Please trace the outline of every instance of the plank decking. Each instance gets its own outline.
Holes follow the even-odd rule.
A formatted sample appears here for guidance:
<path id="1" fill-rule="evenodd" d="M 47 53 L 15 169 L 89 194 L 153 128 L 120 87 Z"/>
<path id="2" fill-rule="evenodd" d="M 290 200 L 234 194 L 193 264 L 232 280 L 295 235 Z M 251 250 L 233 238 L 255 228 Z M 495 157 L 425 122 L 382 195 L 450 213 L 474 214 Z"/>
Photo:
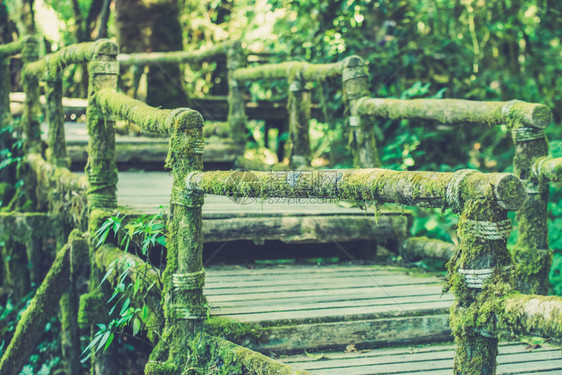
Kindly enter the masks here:
<path id="1" fill-rule="evenodd" d="M 264 339 L 253 347 L 261 351 L 286 352 L 330 348 L 343 348 L 349 344 L 384 346 L 392 344 L 429 342 L 449 339 L 448 310 L 454 299 L 450 294 L 442 294 L 442 280 L 432 276 L 407 274 L 407 269 L 352 264 L 348 265 L 326 265 L 322 266 L 292 265 L 250 269 L 241 266 L 207 267 L 205 293 L 211 306 L 211 314 L 232 319 L 259 328 L 263 333 Z"/>
<path id="2" fill-rule="evenodd" d="M 436 346 L 384 349 L 343 353 L 345 352 L 294 356 L 279 359 L 297 369 L 304 369 L 319 375 L 343 375 L 389 374 L 400 375 L 410 374 L 423 375 L 449 375 L 453 373 L 454 345 L 440 345 Z M 559 347 L 547 344 L 531 350 L 527 344 L 517 342 L 501 343 L 499 349 L 497 374 L 562 374 L 562 355 Z"/>

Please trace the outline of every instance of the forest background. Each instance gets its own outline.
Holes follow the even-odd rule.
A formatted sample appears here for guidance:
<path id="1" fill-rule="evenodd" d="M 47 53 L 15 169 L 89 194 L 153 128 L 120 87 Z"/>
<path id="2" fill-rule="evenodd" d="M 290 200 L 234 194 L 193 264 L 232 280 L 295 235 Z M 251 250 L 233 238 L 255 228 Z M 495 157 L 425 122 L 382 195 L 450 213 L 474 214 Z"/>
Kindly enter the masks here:
<path id="1" fill-rule="evenodd" d="M 276 62 L 291 60 L 318 63 L 339 61 L 351 55 L 359 55 L 369 62 L 371 93 L 378 97 L 418 98 L 425 97 L 504 101 L 515 99 L 546 104 L 553 111 L 553 124 L 547 129 L 552 157 L 562 157 L 562 47 L 562 2 L 558 0 L 349 0 L 345 1 L 319 0 L 0 0 L 0 43 L 8 42 L 26 33 L 37 32 L 44 36 L 47 51 L 54 51 L 69 44 L 106 37 L 117 40 L 122 52 L 177 50 L 193 50 L 226 40 L 241 40 L 246 50 L 259 54 L 261 61 Z M 513 146 L 506 126 L 483 129 L 461 124 L 453 126 L 419 121 L 377 121 L 375 130 L 383 166 L 390 169 L 450 171 L 462 168 L 473 168 L 485 171 L 512 171 Z M 324 117 L 311 122 L 312 150 L 318 165 L 325 163 L 333 167 L 349 167 L 344 111 L 340 83 L 316 86 L 313 100 L 322 106 Z M 226 83 L 214 74 L 221 61 L 197 67 L 166 67 L 147 76 L 147 85 L 164 82 L 171 98 L 161 97 L 162 103 L 176 105 L 186 98 L 196 104 L 197 98 L 210 94 L 220 94 Z M 562 204 L 562 189 L 551 186 L 549 210 L 550 222 L 550 246 L 555 252 L 551 275 L 552 293 L 562 295 Z M 454 216 L 419 210 L 411 233 L 455 241 Z M 262 85 L 258 82 L 248 87 L 252 100 L 284 99 L 287 91 L 285 82 Z M 65 71 L 65 96 L 85 97 L 83 75 L 78 67 Z M 263 126 L 254 123 L 250 128 L 248 149 L 260 153 L 269 152 L 263 148 Z M 277 134 L 279 140 L 287 134 Z"/>

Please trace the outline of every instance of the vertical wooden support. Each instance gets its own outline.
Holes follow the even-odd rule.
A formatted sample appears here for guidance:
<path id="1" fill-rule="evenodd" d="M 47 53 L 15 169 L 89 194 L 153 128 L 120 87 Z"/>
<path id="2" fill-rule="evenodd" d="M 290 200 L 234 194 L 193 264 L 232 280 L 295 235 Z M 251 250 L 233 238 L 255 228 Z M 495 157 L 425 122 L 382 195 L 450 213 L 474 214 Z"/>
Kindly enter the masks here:
<path id="1" fill-rule="evenodd" d="M 50 163 L 56 166 L 68 168 L 69 164 L 66 151 L 66 144 L 64 124 L 64 114 L 62 102 L 62 71 L 56 67 L 51 67 L 48 60 L 46 61 L 47 70 L 45 76 L 46 87 L 45 91 L 46 103 L 46 116 L 49 127 L 48 134 L 48 153 L 47 158 Z"/>
<path id="2" fill-rule="evenodd" d="M 10 82 L 10 73 L 9 69 L 10 61 L 10 56 L 4 56 L 0 54 L 0 129 L 2 129 L 6 126 L 11 122 L 12 118 L 10 110 L 10 104 L 9 95 L 11 87 Z"/>
<path id="3" fill-rule="evenodd" d="M 309 133 L 310 111 L 311 98 L 310 93 L 305 87 L 306 82 L 302 78 L 301 72 L 298 68 L 289 72 L 289 84 L 288 103 L 287 103 L 289 114 L 289 131 L 291 143 L 291 147 L 289 157 L 289 164 L 291 168 L 302 168 L 310 165 L 310 150 Z"/>
<path id="4" fill-rule="evenodd" d="M 354 167 L 361 168 L 367 168 L 380 167 L 380 163 L 373 127 L 370 120 L 359 114 L 359 107 L 361 103 L 361 99 L 369 96 L 368 81 L 369 76 L 366 64 L 363 59 L 358 56 L 352 56 L 344 60 L 344 67 L 342 73 L 342 82 L 344 94 L 349 113 L 349 126 L 350 130 L 349 134 L 350 138 L 349 143 L 352 152 Z"/>
<path id="5" fill-rule="evenodd" d="M 0 55 L 0 150 L 12 149 L 12 140 L 11 133 L 5 129 L 12 124 L 12 117 L 11 115 L 9 95 L 11 87 L 10 82 L 10 74 L 9 69 L 10 57 Z M 0 170 L 0 184 L 7 183 L 14 183 L 12 168 L 4 168 Z M 6 200 L 9 194 L 3 193 L 0 196 L 0 200 L 4 200 L 3 205 L 7 204 Z M 0 161 L 4 160 L 0 157 Z"/>
<path id="6" fill-rule="evenodd" d="M 246 58 L 240 42 L 234 42 L 227 52 L 228 86 L 228 102 L 229 106 L 228 115 L 228 121 L 232 139 L 244 149 L 247 138 L 247 132 L 246 128 L 247 118 L 245 113 L 244 92 L 242 83 L 233 78 L 233 71 L 244 66 L 245 66 Z"/>
<path id="7" fill-rule="evenodd" d="M 88 178 L 89 186 L 87 197 L 89 213 L 88 228 L 90 235 L 89 255 L 91 267 L 89 293 L 81 296 L 79 316 L 96 313 L 89 311 L 83 311 L 87 303 L 97 306 L 97 310 L 103 310 L 105 305 L 103 292 L 98 287 L 101 276 L 93 260 L 95 256 L 94 238 L 95 232 L 111 212 L 117 207 L 116 186 L 118 177 L 115 159 L 115 137 L 114 120 L 106 117 L 96 102 L 95 97 L 96 92 L 102 89 L 116 89 L 119 70 L 119 65 L 116 59 L 118 48 L 116 44 L 108 40 L 98 40 L 95 44 L 93 54 L 88 66 L 89 80 L 87 113 L 89 141 L 88 146 L 88 159 L 85 171 Z M 92 354 L 93 373 L 100 374 L 111 372 L 115 365 L 113 353 L 109 350 L 102 355 Z M 95 329 L 91 328 L 92 334 Z"/>
<path id="8" fill-rule="evenodd" d="M 490 186 L 488 194 L 479 196 L 470 184 L 464 184 L 463 179 L 472 172 L 468 171 L 457 171 L 447 186 L 447 195 L 453 198 L 448 200 L 454 202 L 453 209 L 457 212 L 461 212 L 458 227 L 460 243 L 457 251 L 448 264 L 450 289 L 455 296 L 455 302 L 451 308 L 450 324 L 455 340 L 456 351 L 454 365 L 454 374 L 495 374 L 498 337 L 496 329 L 498 312 L 492 305 L 491 301 L 496 298 L 500 298 L 510 291 L 511 257 L 506 245 L 511 229 L 511 224 L 507 216 L 507 210 L 502 207 L 501 202 L 492 197 L 496 188 Z M 463 195 L 464 203 L 460 203 L 460 198 L 454 198 Z"/>
<path id="9" fill-rule="evenodd" d="M 172 113 L 172 128 L 169 153 L 166 162 L 166 166 L 172 168 L 173 184 L 170 205 L 170 216 L 167 225 L 169 237 L 166 268 L 163 276 L 164 288 L 164 309 L 166 324 L 163 336 L 158 345 L 154 350 L 145 369 L 145 374 L 169 374 L 189 362 L 189 349 L 195 333 L 201 330 L 202 322 L 207 316 L 208 307 L 203 291 L 205 276 L 202 259 L 203 244 L 202 217 L 203 194 L 185 185 L 189 173 L 203 170 L 203 150 L 204 142 L 202 133 L 203 119 L 198 112 L 187 109 L 178 109 Z"/>
<path id="10" fill-rule="evenodd" d="M 39 89 L 39 78 L 31 74 L 25 74 L 25 66 L 29 63 L 35 61 L 39 58 L 39 40 L 34 36 L 28 36 L 23 39 L 22 54 L 22 59 L 24 66 L 22 77 L 22 84 L 26 97 L 24 104 L 23 119 L 23 130 L 25 141 L 25 148 L 27 152 L 41 152 L 41 133 L 39 116 L 40 112 L 40 107 L 39 98 L 40 94 Z"/>
<path id="11" fill-rule="evenodd" d="M 89 139 L 88 150 L 88 158 L 86 169 L 89 184 L 88 197 L 88 203 L 89 209 L 103 209 L 111 211 L 117 207 L 116 195 L 117 173 L 115 158 L 115 137 L 114 120 L 105 117 L 95 100 L 95 95 L 98 90 L 109 88 L 116 89 L 119 70 L 119 65 L 116 59 L 118 48 L 116 44 L 108 40 L 100 40 L 95 43 L 93 57 L 88 65 L 89 76 L 88 105 L 87 110 Z"/>
<path id="12" fill-rule="evenodd" d="M 526 294 L 538 294 L 547 295 L 549 286 L 548 277 L 552 262 L 552 252 L 549 248 L 548 237 L 547 207 L 549 191 L 547 181 L 533 174 L 533 167 L 537 161 L 548 156 L 548 144 L 543 129 L 521 126 L 512 129 L 515 152 L 513 163 L 515 175 L 525 181 L 527 186 L 528 198 L 525 204 L 517 213 L 518 229 L 518 240 L 512 251 L 515 267 L 515 285 L 517 290 Z"/>

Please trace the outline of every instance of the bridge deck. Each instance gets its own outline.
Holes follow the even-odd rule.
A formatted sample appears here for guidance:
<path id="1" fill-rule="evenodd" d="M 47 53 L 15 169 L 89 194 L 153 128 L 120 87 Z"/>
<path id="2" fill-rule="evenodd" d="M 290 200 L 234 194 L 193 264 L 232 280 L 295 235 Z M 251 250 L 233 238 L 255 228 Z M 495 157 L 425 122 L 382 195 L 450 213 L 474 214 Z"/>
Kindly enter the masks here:
<path id="1" fill-rule="evenodd" d="M 434 346 L 371 350 L 346 353 L 345 352 L 308 355 L 302 355 L 280 359 L 284 362 L 297 369 L 306 369 L 314 374 L 323 375 L 340 375 L 389 374 L 402 375 L 415 373 L 421 375 L 429 374 L 434 375 L 449 375 L 453 373 L 453 367 L 454 349 L 453 345 Z M 548 344 L 532 349 L 526 344 L 518 342 L 500 343 L 498 359 L 497 374 L 527 374 L 536 373 L 553 375 L 562 373 L 562 355 L 559 348 Z"/>
<path id="2" fill-rule="evenodd" d="M 410 274 L 408 269 L 370 265 L 360 265 L 356 264 L 312 265 L 242 266 L 207 266 L 205 293 L 211 306 L 211 314 L 236 320 L 260 329 L 263 338 L 252 347 L 266 353 L 299 352 L 328 348 L 344 348 L 349 344 L 380 346 L 401 343 L 416 343 L 448 340 L 450 336 L 448 324 L 448 310 L 454 299 L 450 294 L 442 294 L 442 280 L 433 276 Z"/>

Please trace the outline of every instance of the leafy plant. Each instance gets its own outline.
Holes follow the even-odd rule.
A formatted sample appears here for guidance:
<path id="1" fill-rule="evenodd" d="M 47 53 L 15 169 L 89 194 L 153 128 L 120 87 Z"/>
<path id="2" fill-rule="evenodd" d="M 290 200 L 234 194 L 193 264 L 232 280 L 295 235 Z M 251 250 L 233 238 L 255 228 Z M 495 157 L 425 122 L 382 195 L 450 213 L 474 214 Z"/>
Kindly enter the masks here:
<path id="1" fill-rule="evenodd" d="M 159 283 L 150 281 L 146 276 L 147 268 L 143 268 L 143 272 L 135 274 L 134 281 L 128 282 L 138 263 L 132 259 L 117 259 L 108 266 L 100 283 L 100 287 L 111 278 L 115 277 L 112 295 L 107 302 L 108 305 L 113 304 L 109 309 L 109 316 L 113 316 L 118 311 L 117 317 L 113 318 L 106 324 L 101 323 L 97 324 L 98 330 L 89 344 L 82 353 L 82 362 L 88 360 L 93 352 L 97 353 L 102 349 L 107 350 L 114 340 L 116 333 L 123 333 L 126 328 L 131 326 L 133 337 L 137 336 L 141 328 L 142 322 L 149 315 L 146 305 L 141 308 L 132 306 L 132 301 L 142 289 L 145 296 Z M 162 213 L 155 215 L 143 215 L 129 222 L 125 222 L 126 216 L 118 213 L 114 216 L 110 216 L 95 233 L 96 248 L 105 243 L 111 234 L 116 238 L 121 238 L 119 242 L 126 252 L 134 245 L 135 250 L 140 250 L 150 266 L 154 269 L 149 259 L 150 250 L 157 245 L 166 247 L 164 217 Z"/>

